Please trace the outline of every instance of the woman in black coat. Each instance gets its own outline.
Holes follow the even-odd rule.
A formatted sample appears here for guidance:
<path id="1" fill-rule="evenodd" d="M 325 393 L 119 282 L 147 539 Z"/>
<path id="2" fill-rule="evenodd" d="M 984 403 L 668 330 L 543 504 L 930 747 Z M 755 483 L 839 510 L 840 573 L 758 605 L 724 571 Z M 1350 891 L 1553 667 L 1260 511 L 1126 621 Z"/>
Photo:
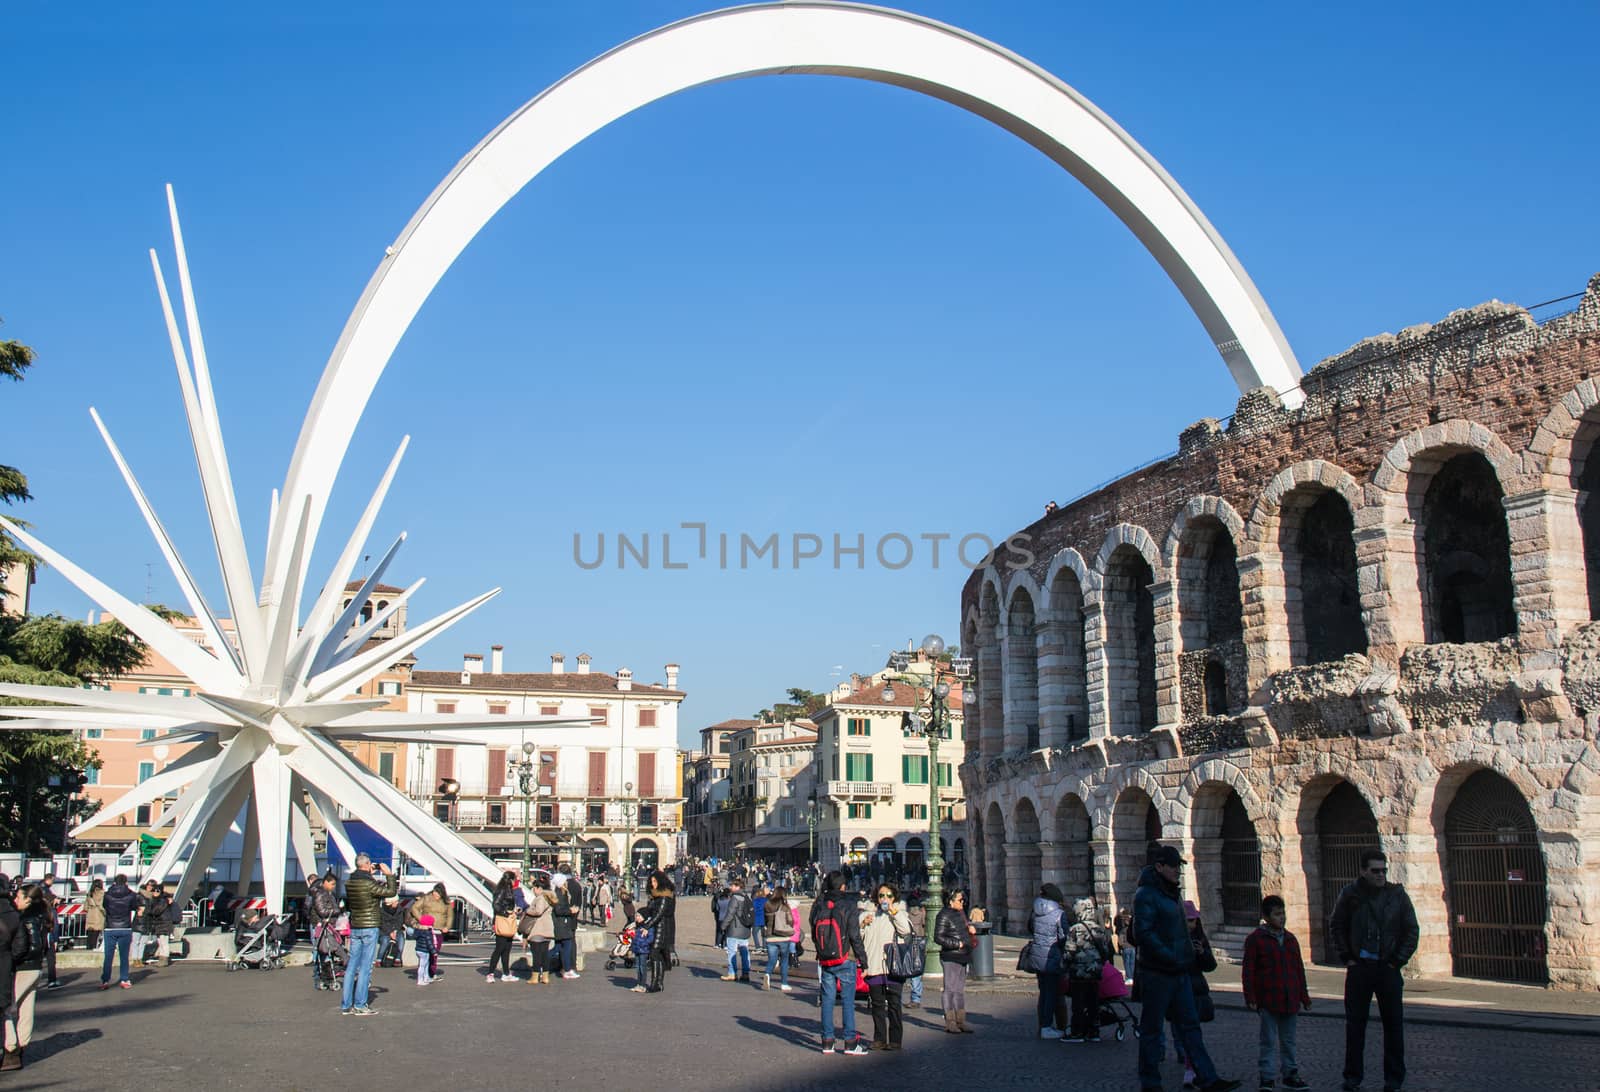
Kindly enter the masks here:
<path id="1" fill-rule="evenodd" d="M 634 992 L 660 992 L 664 985 L 665 972 L 670 968 L 675 944 L 675 889 L 671 879 L 663 872 L 658 870 L 651 873 L 648 882 L 649 900 L 644 911 L 634 917 L 638 927 L 651 930 L 653 935 L 652 946 L 647 959 L 638 962 L 638 983 L 634 988 Z"/>
<path id="2" fill-rule="evenodd" d="M 488 968 L 487 981 L 493 983 L 497 966 L 501 968 L 501 981 L 513 981 L 510 969 L 510 953 L 515 934 L 514 926 L 505 936 L 500 934 L 499 922 L 502 918 L 515 917 L 517 876 L 513 871 L 505 871 L 492 892 L 492 908 L 496 923 L 493 950 Z"/>
<path id="3" fill-rule="evenodd" d="M 578 908 L 572 898 L 570 886 L 566 884 L 556 884 L 553 888 L 554 898 L 550 912 L 552 919 L 555 947 L 560 960 L 562 979 L 576 979 L 580 977 L 575 967 L 576 957 L 575 942 Z"/>
<path id="4" fill-rule="evenodd" d="M 5 1052 L 0 1062 L 0 1070 L 18 1070 L 23 1068 L 23 1054 L 32 1037 L 35 996 L 44 967 L 52 924 L 53 911 L 41 886 L 31 884 L 16 894 L 15 899 L 3 899 L 15 914 L 15 925 L 4 945 L 7 960 L 12 967 L 5 977 L 4 1040 Z"/>

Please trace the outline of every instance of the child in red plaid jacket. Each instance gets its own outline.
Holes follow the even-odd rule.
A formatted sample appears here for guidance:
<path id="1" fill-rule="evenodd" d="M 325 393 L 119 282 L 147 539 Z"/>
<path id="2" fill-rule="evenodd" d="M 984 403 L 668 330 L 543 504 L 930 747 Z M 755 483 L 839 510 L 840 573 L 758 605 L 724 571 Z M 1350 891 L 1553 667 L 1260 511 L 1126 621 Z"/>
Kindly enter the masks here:
<path id="1" fill-rule="evenodd" d="M 1294 1090 L 1310 1087 L 1297 1073 L 1296 1044 L 1296 1013 L 1311 1006 L 1303 962 L 1297 939 L 1286 928 L 1286 910 L 1283 898 L 1271 894 L 1262 900 L 1261 913 L 1264 924 L 1250 935 L 1244 946 L 1242 984 L 1246 1006 L 1258 1011 L 1260 1027 L 1259 1046 L 1260 1088 L 1265 1092 L 1276 1088 L 1275 1076 L 1281 1072 L 1282 1088 Z M 1275 1045 L 1278 1065 L 1274 1066 Z"/>

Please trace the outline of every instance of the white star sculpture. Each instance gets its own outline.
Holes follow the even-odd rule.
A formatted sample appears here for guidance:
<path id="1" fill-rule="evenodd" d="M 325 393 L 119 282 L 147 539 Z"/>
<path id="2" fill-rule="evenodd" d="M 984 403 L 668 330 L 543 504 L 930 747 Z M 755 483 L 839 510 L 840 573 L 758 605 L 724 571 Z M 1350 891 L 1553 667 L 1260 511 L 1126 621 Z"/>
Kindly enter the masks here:
<path id="1" fill-rule="evenodd" d="M 110 727 L 156 729 L 158 734 L 140 745 L 195 744 L 184 756 L 106 806 L 72 832 L 78 837 L 110 818 L 178 791 L 177 800 L 150 824 L 174 828 L 143 876 L 163 880 L 182 867 L 176 896 L 184 900 L 201 882 L 242 808 L 245 814 L 240 886 L 248 885 L 258 850 L 269 910 L 282 913 L 287 856 L 291 851 L 307 878 L 318 873 L 308 809 L 314 803 L 333 842 L 349 862 L 355 855 L 337 809 L 347 809 L 481 910 L 491 909 L 483 882 L 501 874 L 489 859 L 337 745 L 342 739 L 475 744 L 483 741 L 449 735 L 448 730 L 588 726 L 587 718 L 430 715 L 374 711 L 387 700 L 347 700 L 347 695 L 500 592 L 497 588 L 367 650 L 365 644 L 420 586 L 419 579 L 357 628 L 358 616 L 406 536 L 395 540 L 342 612 L 339 603 L 410 438 L 403 439 L 326 583 L 300 622 L 316 499 L 305 496 L 299 512 L 282 512 L 274 490 L 263 583 L 256 590 L 231 481 L 173 193 L 167 193 L 188 341 L 186 352 L 157 255 L 150 253 L 237 643 L 229 640 L 96 411 L 89 411 L 204 634 L 202 646 L 147 609 L 129 600 L 11 521 L 0 517 L 0 524 L 173 664 L 196 685 L 192 698 L 0 683 L 0 695 L 55 704 L 0 707 L 9 728 Z"/>

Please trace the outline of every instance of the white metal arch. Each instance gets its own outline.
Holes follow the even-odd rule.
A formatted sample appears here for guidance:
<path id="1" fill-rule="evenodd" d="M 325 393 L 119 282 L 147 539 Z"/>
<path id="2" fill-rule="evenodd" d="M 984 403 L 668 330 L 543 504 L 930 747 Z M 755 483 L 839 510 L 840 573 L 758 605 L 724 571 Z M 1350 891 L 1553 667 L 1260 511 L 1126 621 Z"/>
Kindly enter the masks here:
<path id="1" fill-rule="evenodd" d="M 1223 239 L 1157 161 L 1087 99 L 1050 73 L 990 41 L 920 16 L 881 7 L 807 0 L 731 8 L 690 18 L 643 35 L 602 55 L 546 89 L 499 125 L 440 183 L 387 252 L 349 319 L 322 375 L 288 472 L 279 513 L 298 513 L 304 497 L 312 498 L 310 529 L 314 537 L 331 484 L 357 422 L 394 348 L 438 281 L 477 232 L 524 186 L 569 149 L 615 120 L 668 95 L 713 82 L 758 75 L 804 73 L 850 76 L 904 87 L 953 103 L 1006 129 L 1039 149 L 1083 183 L 1134 232 L 1174 281 L 1218 348 L 1241 391 L 1268 385 L 1297 406 L 1300 367 L 1264 301 Z M 267 562 L 269 580 L 283 571 L 290 534 L 275 519 Z"/>

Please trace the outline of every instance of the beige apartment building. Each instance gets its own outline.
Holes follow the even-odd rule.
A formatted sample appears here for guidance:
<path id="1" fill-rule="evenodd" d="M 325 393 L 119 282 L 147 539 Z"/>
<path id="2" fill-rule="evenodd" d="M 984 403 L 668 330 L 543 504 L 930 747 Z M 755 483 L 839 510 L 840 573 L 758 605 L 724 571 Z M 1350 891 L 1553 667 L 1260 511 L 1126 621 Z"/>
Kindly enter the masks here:
<path id="1" fill-rule="evenodd" d="M 723 807 L 730 817 L 728 834 L 736 855 L 746 858 L 800 863 L 810 860 L 811 834 L 816 821 L 814 755 L 817 738 L 816 725 L 807 719 L 782 722 L 759 722 L 743 727 L 729 735 L 730 793 Z"/>
<path id="2" fill-rule="evenodd" d="M 870 676 L 854 676 L 830 693 L 827 705 L 812 716 L 818 730 L 815 745 L 815 780 L 819 819 L 816 832 L 816 859 L 829 870 L 844 864 L 887 864 L 915 870 L 926 866 L 930 824 L 930 778 L 937 778 L 941 849 L 945 861 L 965 873 L 968 854 L 965 801 L 954 769 L 962 762 L 962 689 L 955 679 L 948 700 L 952 721 L 950 737 L 940 742 L 936 768 L 930 768 L 928 740 L 904 731 L 905 718 L 917 707 L 916 694 L 910 686 L 895 683 L 892 700 L 884 701 L 884 671 Z M 910 670 L 927 670 L 919 661 Z"/>

